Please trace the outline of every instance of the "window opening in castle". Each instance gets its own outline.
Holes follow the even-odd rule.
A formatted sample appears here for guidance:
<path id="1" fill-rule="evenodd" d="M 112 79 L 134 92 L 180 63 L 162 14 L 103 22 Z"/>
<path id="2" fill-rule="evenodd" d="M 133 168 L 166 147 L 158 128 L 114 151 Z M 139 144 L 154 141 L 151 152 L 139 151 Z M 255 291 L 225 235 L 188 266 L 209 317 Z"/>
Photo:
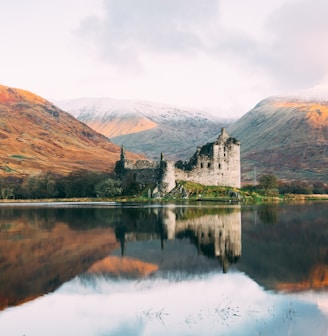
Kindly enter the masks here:
<path id="1" fill-rule="evenodd" d="M 221 168 L 221 164 L 219 162 L 218 167 L 220 170 Z"/>
<path id="2" fill-rule="evenodd" d="M 208 161 L 207 167 L 210 168 L 211 167 L 211 163 L 209 162 Z"/>
<path id="3" fill-rule="evenodd" d="M 203 168 L 203 163 L 201 163 L 200 167 Z"/>

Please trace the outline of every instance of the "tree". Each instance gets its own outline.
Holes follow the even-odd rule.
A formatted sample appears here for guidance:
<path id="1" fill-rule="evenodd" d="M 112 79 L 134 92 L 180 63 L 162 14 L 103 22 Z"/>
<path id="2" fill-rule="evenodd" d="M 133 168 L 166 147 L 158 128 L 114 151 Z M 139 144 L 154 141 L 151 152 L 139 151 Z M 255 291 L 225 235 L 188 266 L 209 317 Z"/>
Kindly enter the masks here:
<path id="1" fill-rule="evenodd" d="M 110 178 L 104 179 L 106 180 L 101 181 L 95 185 L 95 190 L 97 197 L 111 197 L 118 196 L 122 194 L 122 186 L 120 181 Z"/>
<path id="2" fill-rule="evenodd" d="M 11 176 L 7 176 L 9 177 L 1 177 L 0 180 L 0 198 L 3 199 L 9 199 L 20 198 L 21 194 L 21 192 L 22 178 Z"/>
<path id="3" fill-rule="evenodd" d="M 276 189 L 278 186 L 278 181 L 277 177 L 271 174 L 265 174 L 267 175 L 262 175 L 259 180 L 259 184 L 260 188 L 265 190 L 266 192 L 271 189 Z"/>

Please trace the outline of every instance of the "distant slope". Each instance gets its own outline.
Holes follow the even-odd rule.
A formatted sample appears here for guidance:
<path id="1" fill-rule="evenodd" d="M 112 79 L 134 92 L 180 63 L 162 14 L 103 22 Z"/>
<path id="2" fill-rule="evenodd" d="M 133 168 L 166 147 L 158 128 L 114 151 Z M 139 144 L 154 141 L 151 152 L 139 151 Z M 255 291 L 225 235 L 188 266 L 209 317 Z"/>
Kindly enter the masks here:
<path id="1" fill-rule="evenodd" d="M 219 134 L 221 127 L 226 127 L 229 123 L 227 120 L 217 119 L 213 116 L 200 111 L 194 111 L 156 103 L 133 101 L 118 100 L 107 98 L 83 98 L 74 100 L 58 102 L 57 104 L 80 120 L 96 130 L 109 137 L 111 141 L 119 145 L 124 144 L 127 149 L 133 152 L 143 153 L 149 157 L 158 159 L 162 151 L 165 155 L 172 159 L 187 159 L 194 153 L 198 145 L 202 145 Z"/>
<path id="2" fill-rule="evenodd" d="M 273 97 L 262 101 L 240 119 L 228 128 L 229 133 L 241 140 L 242 180 L 247 181 L 253 181 L 255 170 L 257 176 L 266 173 L 272 173 L 283 179 L 299 179 L 328 182 L 328 102 L 313 100 L 304 100 L 293 98 L 281 98 Z"/>
<path id="3" fill-rule="evenodd" d="M 109 138 L 144 131 L 156 127 L 157 124 L 142 114 L 142 106 L 140 106 L 133 101 L 119 100 L 108 98 L 81 98 L 79 99 L 68 100 L 58 102 L 59 106 L 70 113 L 75 117 L 95 130 Z"/>
<path id="4" fill-rule="evenodd" d="M 0 175 L 29 175 L 48 171 L 65 174 L 75 170 L 84 169 L 95 171 L 113 171 L 115 161 L 119 159 L 120 148 L 116 145 L 110 143 L 106 137 L 96 132 L 46 100 L 32 93 L 19 89 L 15 89 L 0 85 Z M 141 157 L 137 155 L 127 154 L 133 159 Z"/>

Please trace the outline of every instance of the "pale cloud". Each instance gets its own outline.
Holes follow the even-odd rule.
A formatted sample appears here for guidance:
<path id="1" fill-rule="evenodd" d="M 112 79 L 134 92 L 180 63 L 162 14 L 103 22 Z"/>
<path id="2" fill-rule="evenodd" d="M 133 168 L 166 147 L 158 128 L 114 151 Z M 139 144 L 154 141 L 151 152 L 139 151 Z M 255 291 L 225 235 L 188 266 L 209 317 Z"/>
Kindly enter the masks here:
<path id="1" fill-rule="evenodd" d="M 87 96 L 91 97 L 106 96 L 114 98 L 151 100 L 176 105 L 210 109 L 223 116 L 240 116 L 253 107 L 259 100 L 271 95 L 304 94 L 318 95 L 328 98 L 327 88 L 328 84 L 328 22 L 325 17 L 328 10 L 328 3 L 324 0 L 277 0 L 271 1 L 249 0 L 61 0 L 54 2 L 13 0 L 0 3 L 0 35 L 1 39 L 0 70 L 0 83 L 30 90 L 47 98 L 59 100 Z"/>
<path id="2" fill-rule="evenodd" d="M 274 12 L 269 18 L 267 23 L 268 35 L 271 34 L 270 50 L 272 51 L 269 64 L 267 66 L 268 70 L 282 88 L 286 88 L 297 90 L 311 87 L 322 81 L 327 73 L 328 67 L 328 45 L 324 42 L 328 40 L 328 22 L 327 18 L 328 8 L 328 2 L 324 0 L 311 1 L 307 0 L 290 2 L 285 6 Z"/>
<path id="3" fill-rule="evenodd" d="M 185 54 L 198 52 L 203 49 L 202 32 L 204 25 L 208 26 L 218 16 L 218 0 L 207 0 L 203 2 L 196 0 L 160 0 L 156 1 L 148 0 L 133 1 L 129 0 L 106 0 L 104 4 L 104 10 L 101 16 L 89 16 L 80 24 L 79 35 L 84 39 L 86 43 L 96 48 L 101 58 L 105 62 L 121 64 L 130 66 L 140 62 L 143 54 Z"/>

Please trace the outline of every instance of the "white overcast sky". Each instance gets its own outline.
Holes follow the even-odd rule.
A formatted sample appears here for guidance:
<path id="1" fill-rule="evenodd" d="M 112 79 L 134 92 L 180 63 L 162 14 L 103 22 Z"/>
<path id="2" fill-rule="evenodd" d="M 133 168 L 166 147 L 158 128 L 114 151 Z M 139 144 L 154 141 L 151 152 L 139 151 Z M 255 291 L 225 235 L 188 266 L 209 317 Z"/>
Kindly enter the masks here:
<path id="1" fill-rule="evenodd" d="M 304 95 L 328 98 L 328 0 L 58 0 L 54 1 L 38 0 L 11 0 L 0 2 L 0 84 L 26 89 L 51 100 L 57 100 L 84 97 L 106 97 L 126 99 L 138 99 L 211 110 L 222 116 L 231 117 L 241 116 L 262 99 L 274 95 Z"/>

